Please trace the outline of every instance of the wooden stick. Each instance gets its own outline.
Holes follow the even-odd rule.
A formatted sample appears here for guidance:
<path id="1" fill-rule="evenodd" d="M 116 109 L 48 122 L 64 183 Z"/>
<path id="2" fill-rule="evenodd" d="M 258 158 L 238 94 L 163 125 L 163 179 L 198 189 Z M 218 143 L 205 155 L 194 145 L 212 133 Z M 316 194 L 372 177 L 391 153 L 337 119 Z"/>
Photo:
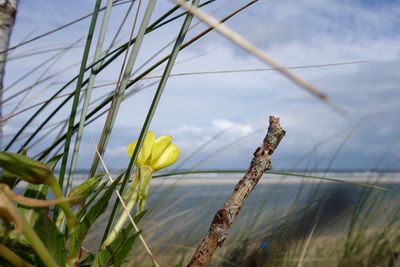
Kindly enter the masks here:
<path id="1" fill-rule="evenodd" d="M 190 267 L 196 267 L 205 266 L 215 251 L 218 246 L 222 247 L 230 227 L 238 215 L 246 199 L 250 193 L 255 187 L 266 170 L 270 170 L 272 167 L 270 156 L 274 151 L 286 133 L 280 126 L 279 119 L 272 116 L 269 116 L 269 122 L 268 133 L 264 139 L 262 145 L 256 149 L 248 170 L 235 187 L 233 192 L 228 200 L 220 210 L 216 213 L 210 226 L 208 234 L 204 238 L 199 245 L 190 262 L 187 266 Z"/>

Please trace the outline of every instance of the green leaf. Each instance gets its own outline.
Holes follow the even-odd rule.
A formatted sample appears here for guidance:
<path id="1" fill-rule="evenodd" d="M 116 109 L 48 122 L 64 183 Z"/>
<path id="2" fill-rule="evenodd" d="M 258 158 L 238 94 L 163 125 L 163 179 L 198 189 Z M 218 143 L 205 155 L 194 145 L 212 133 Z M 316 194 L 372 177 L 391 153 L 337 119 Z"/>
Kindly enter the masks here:
<path id="1" fill-rule="evenodd" d="M 88 212 L 88 208 L 96 199 L 101 192 L 106 188 L 107 184 L 107 182 L 103 182 L 101 185 L 96 188 L 95 192 L 88 197 L 83 205 L 80 206 L 78 211 L 77 211 L 76 215 L 78 219 L 79 220 L 84 217 L 87 212 Z"/>
<path id="2" fill-rule="evenodd" d="M 74 233 L 73 233 L 70 241 L 71 243 L 70 256 L 74 257 L 77 255 L 87 234 L 89 230 L 92 225 L 101 214 L 105 212 L 109 201 L 115 189 L 119 182 L 120 177 L 114 180 L 114 181 L 103 194 L 90 209 L 86 214 L 82 221 L 78 224 L 76 228 Z"/>
<path id="3" fill-rule="evenodd" d="M 106 247 L 106 249 L 98 253 L 92 265 L 94 267 L 108 266 L 112 265 L 117 267 L 122 265 L 131 249 L 140 232 L 129 235 L 129 233 L 132 229 L 132 225 L 128 225 L 127 227 L 123 229 L 117 236 L 113 243 Z"/>
<path id="4" fill-rule="evenodd" d="M 119 247 L 119 248 L 116 247 L 117 250 L 114 250 L 113 245 L 111 251 L 115 251 L 115 253 L 113 257 L 114 259 L 113 266 L 118 267 L 122 266 L 122 265 L 126 260 L 132 248 L 134 243 L 137 239 L 139 236 L 140 232 L 136 232 L 126 239 L 121 239 L 121 242 L 115 245 Z M 108 250 L 108 247 L 105 249 Z"/>
<path id="5" fill-rule="evenodd" d="M 39 217 L 33 227 L 35 231 L 42 241 L 50 253 L 57 262 L 59 266 L 66 266 L 66 243 L 64 235 L 62 235 L 52 221 L 48 219 L 47 209 L 34 209 L 39 213 Z"/>
<path id="6" fill-rule="evenodd" d="M 131 230 L 133 229 L 132 224 L 128 224 L 127 226 L 118 233 L 114 241 L 102 251 L 97 254 L 92 266 L 107 266 L 112 264 L 114 266 L 120 266 L 123 264 L 132 248 L 133 245 L 138 236 L 139 236 L 140 232 L 137 232 L 133 234 L 130 234 Z M 133 219 L 137 224 L 145 214 L 147 210 L 141 212 L 134 217 Z"/>

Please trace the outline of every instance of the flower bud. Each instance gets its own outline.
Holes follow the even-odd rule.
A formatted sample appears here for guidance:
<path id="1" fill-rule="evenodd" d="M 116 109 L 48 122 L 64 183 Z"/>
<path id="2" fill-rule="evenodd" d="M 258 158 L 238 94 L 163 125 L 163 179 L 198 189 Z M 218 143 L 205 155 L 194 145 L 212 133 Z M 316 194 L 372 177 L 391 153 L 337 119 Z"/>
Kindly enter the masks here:
<path id="1" fill-rule="evenodd" d="M 23 180 L 33 184 L 48 184 L 53 176 L 52 172 L 48 166 L 38 161 L 32 159 L 20 154 L 12 153 L 2 151 L 4 152 L 0 152 L 0 166 L 3 170 L 15 175 L 16 175 Z"/>
<path id="2" fill-rule="evenodd" d="M 80 204 L 82 201 L 94 191 L 100 182 L 103 176 L 103 174 L 102 174 L 90 178 L 73 189 L 68 195 L 69 198 L 74 199 L 71 201 L 69 201 L 70 205 L 73 206 Z"/>

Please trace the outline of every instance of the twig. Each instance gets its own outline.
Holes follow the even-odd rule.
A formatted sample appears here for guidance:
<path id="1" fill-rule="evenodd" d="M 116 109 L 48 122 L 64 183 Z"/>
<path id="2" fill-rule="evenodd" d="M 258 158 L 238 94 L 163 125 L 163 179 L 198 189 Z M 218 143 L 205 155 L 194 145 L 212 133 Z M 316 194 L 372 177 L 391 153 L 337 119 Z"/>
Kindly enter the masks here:
<path id="1" fill-rule="evenodd" d="M 255 187 L 265 171 L 272 168 L 270 157 L 286 133 L 280 126 L 279 119 L 270 115 L 268 132 L 261 146 L 256 149 L 248 170 L 241 180 L 239 181 L 229 199 L 219 211 L 215 214 L 207 235 L 200 243 L 190 262 L 187 266 L 192 267 L 205 266 L 215 251 L 218 246 L 222 247 L 230 227 L 238 215 L 246 199 L 250 193 Z"/>

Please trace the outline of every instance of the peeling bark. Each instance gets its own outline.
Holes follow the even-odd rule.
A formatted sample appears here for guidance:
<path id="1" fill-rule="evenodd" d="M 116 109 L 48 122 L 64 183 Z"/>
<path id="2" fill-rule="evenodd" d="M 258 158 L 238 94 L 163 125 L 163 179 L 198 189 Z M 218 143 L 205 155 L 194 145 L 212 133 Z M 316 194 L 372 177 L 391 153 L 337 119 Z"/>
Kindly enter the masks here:
<path id="1" fill-rule="evenodd" d="M 3 81 L 5 73 L 5 66 L 7 58 L 7 51 L 9 44 L 10 37 L 14 23 L 17 10 L 17 6 L 18 0 L 0 0 L 0 145 L 3 137 L 3 123 L 1 122 L 2 118 L 2 112 L 3 90 Z"/>
<path id="2" fill-rule="evenodd" d="M 230 227 L 238 215 L 246 199 L 250 193 L 255 187 L 266 170 L 270 170 L 272 167 L 270 156 L 274 151 L 286 133 L 280 126 L 279 119 L 270 115 L 268 132 L 261 146 L 257 148 L 255 152 L 249 168 L 243 178 L 239 181 L 229 199 L 219 211 L 215 214 L 207 235 L 200 243 L 190 262 L 187 266 L 190 267 L 196 267 L 205 266 L 217 248 L 218 247 L 222 247 L 228 233 Z"/>

